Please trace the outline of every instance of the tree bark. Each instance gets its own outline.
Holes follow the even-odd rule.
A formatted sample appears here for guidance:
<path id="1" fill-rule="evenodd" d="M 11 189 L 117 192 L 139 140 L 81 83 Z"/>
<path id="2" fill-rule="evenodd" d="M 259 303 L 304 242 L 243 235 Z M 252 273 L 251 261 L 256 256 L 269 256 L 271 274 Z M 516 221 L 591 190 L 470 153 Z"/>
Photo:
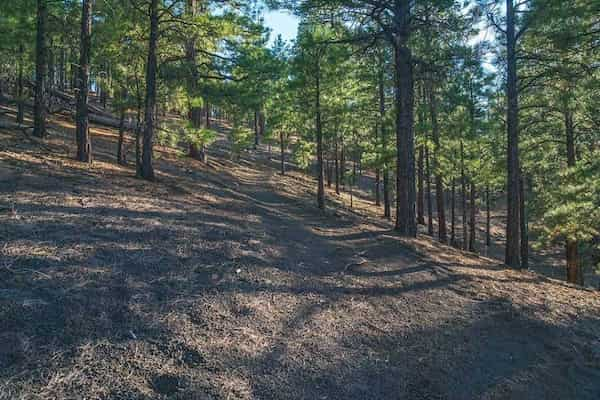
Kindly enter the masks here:
<path id="1" fill-rule="evenodd" d="M 46 28 L 48 16 L 47 0 L 37 0 L 37 22 L 36 45 L 36 81 L 34 97 L 34 128 L 33 135 L 42 138 L 46 137 L 47 133 L 46 121 L 47 107 L 46 91 L 47 67 L 47 55 L 46 32 Z"/>
<path id="2" fill-rule="evenodd" d="M 399 5 L 396 17 L 397 31 L 394 44 L 395 62 L 396 108 L 397 167 L 396 220 L 395 229 L 400 235 L 408 237 L 416 237 L 417 233 L 415 205 L 416 197 L 414 155 L 414 135 L 413 126 L 414 118 L 413 114 L 414 100 L 412 53 L 408 43 L 410 31 L 410 2 L 404 0 Z"/>
<path id="3" fill-rule="evenodd" d="M 567 240 L 566 245 L 567 276 L 567 282 L 579 285 L 584 285 L 583 276 L 579 263 L 578 245 L 577 241 Z"/>
<path id="4" fill-rule="evenodd" d="M 417 220 L 418 224 L 425 225 L 424 210 L 424 204 L 425 206 L 424 197 L 424 145 L 419 146 L 417 169 L 418 167 L 418 179 L 417 202 L 417 209 L 418 213 Z"/>
<path id="5" fill-rule="evenodd" d="M 17 89 L 17 113 L 16 122 L 19 124 L 23 124 L 24 120 L 25 101 L 24 94 L 24 46 L 21 44 L 19 47 L 19 62 L 18 66 Z"/>
<path id="6" fill-rule="evenodd" d="M 82 5 L 81 38 L 77 99 L 76 120 L 76 126 L 77 160 L 83 162 L 92 163 L 92 154 L 88 115 L 88 99 L 91 43 L 92 15 L 92 0 L 83 0 Z"/>
<path id="7" fill-rule="evenodd" d="M 188 116 L 191 126 L 194 130 L 198 130 L 202 128 L 202 123 L 203 119 L 202 114 L 202 107 L 198 104 L 197 100 L 199 88 L 198 87 L 198 72 L 196 62 L 197 58 L 196 43 L 196 37 L 192 35 L 192 36 L 186 44 L 186 60 L 190 69 L 188 77 L 188 88 L 189 92 L 188 94 L 193 100 Z M 189 157 L 197 160 L 201 159 L 201 152 L 197 143 L 192 140 L 189 145 L 188 155 Z M 189 0 L 187 4 L 188 9 L 185 11 L 193 17 L 197 15 L 198 9 L 197 0 Z"/>
<path id="8" fill-rule="evenodd" d="M 450 243 L 452 246 L 456 246 L 456 228 L 455 230 L 456 222 L 456 179 L 452 177 L 451 192 L 451 234 Z"/>
<path id="9" fill-rule="evenodd" d="M 49 41 L 47 48 L 47 82 L 46 80 L 47 89 L 51 89 L 54 88 L 55 78 L 56 73 L 55 66 L 55 61 L 54 48 L 52 36 L 50 36 Z"/>
<path id="10" fill-rule="evenodd" d="M 460 150 L 461 154 L 461 182 L 462 218 L 462 226 L 463 230 L 462 241 L 462 248 L 467 251 L 468 248 L 468 239 L 467 216 L 467 182 L 465 174 L 464 155 L 464 145 L 461 140 Z"/>
<path id="11" fill-rule="evenodd" d="M 518 98 L 518 83 L 517 64 L 516 45 L 517 39 L 515 29 L 515 11 L 513 0 L 506 0 L 507 8 L 506 38 L 507 42 L 507 140 L 508 144 L 507 153 L 507 210 L 506 233 L 506 244 L 505 263 L 510 267 L 518 269 L 520 265 L 519 255 L 520 251 L 520 245 L 519 230 L 520 226 L 519 203 L 519 176 L 520 170 L 519 155 Z"/>
<path id="12" fill-rule="evenodd" d="M 119 135 L 117 149 L 117 160 L 118 164 L 122 165 L 126 165 L 126 159 L 124 151 L 124 143 L 125 121 L 125 107 L 121 107 L 120 114 L 120 118 Z"/>
<path id="13" fill-rule="evenodd" d="M 426 146 L 425 152 L 426 174 L 426 195 L 428 215 L 428 233 L 430 236 L 434 236 L 433 217 L 432 192 L 431 189 L 431 174 L 430 163 L 429 150 Z"/>
<path id="14" fill-rule="evenodd" d="M 255 109 L 254 116 L 254 120 L 253 124 L 255 136 L 254 149 L 257 150 L 260 143 L 259 134 L 259 118 L 258 113 L 260 113 L 256 110 Z"/>
<path id="15" fill-rule="evenodd" d="M 206 100 L 203 109 L 200 113 L 200 117 L 203 122 L 199 122 L 201 127 L 203 123 L 205 128 L 210 130 L 210 105 Z M 203 139 L 199 149 L 200 151 L 200 161 L 205 164 L 208 164 L 208 153 L 206 144 Z"/>
<path id="16" fill-rule="evenodd" d="M 346 179 L 346 154 L 343 136 L 341 139 L 341 145 L 340 166 L 340 177 L 341 185 L 344 189 L 345 187 Z"/>
<path id="17" fill-rule="evenodd" d="M 260 137 L 264 138 L 265 132 L 266 123 L 265 118 L 264 112 L 262 110 L 262 106 L 260 110 L 259 108 L 258 117 L 258 127 L 259 137 Z"/>
<path id="18" fill-rule="evenodd" d="M 470 252 L 476 252 L 476 213 L 477 209 L 476 200 L 476 190 L 475 183 L 471 179 L 470 186 L 470 221 L 469 226 L 470 224 L 469 244 L 468 248 Z"/>
<path id="19" fill-rule="evenodd" d="M 339 141 L 337 133 L 336 132 L 335 143 L 335 186 L 336 194 L 340 195 L 340 165 L 339 158 L 338 141 Z"/>
<path id="20" fill-rule="evenodd" d="M 284 133 L 282 129 L 280 132 L 280 161 L 281 175 L 285 175 L 285 148 Z"/>
<path id="21" fill-rule="evenodd" d="M 490 197 L 490 192 L 489 187 L 486 187 L 486 246 L 491 246 L 491 216 Z"/>
<path id="22" fill-rule="evenodd" d="M 427 90 L 429 101 L 430 118 L 432 127 L 433 151 L 433 155 L 431 161 L 432 169 L 434 174 L 435 180 L 436 200 L 438 220 L 438 238 L 443 243 L 447 243 L 447 233 L 445 213 L 445 195 L 443 185 L 443 179 L 438 165 L 438 161 L 440 145 L 439 129 L 437 113 L 437 99 L 433 82 L 433 77 L 427 80 Z"/>
<path id="23" fill-rule="evenodd" d="M 578 248 L 579 246 L 578 241 L 574 240 L 567 240 L 566 245 L 567 278 L 568 283 L 578 284 L 583 286 L 584 282 L 584 276 L 580 264 Z M 573 115 L 570 110 L 565 110 L 565 130 L 566 138 L 567 160 L 567 165 L 571 168 L 576 166 L 576 154 L 574 128 Z"/>
<path id="24" fill-rule="evenodd" d="M 520 228 L 520 254 L 521 268 L 526 269 L 528 268 L 529 254 L 528 221 L 527 217 L 526 200 L 526 184 L 525 180 L 521 174 L 519 184 Z"/>
<path id="25" fill-rule="evenodd" d="M 108 68 L 106 64 L 103 65 L 104 73 L 104 78 L 101 79 L 102 85 L 99 86 L 101 90 L 100 95 L 100 102 L 102 109 L 106 109 L 107 105 L 108 95 L 109 86 L 108 88 L 108 80 L 109 82 L 108 73 L 109 73 Z"/>
<path id="26" fill-rule="evenodd" d="M 149 13 L 150 15 L 150 32 L 146 72 L 146 92 L 145 111 L 141 175 L 143 179 L 151 181 L 155 180 L 155 175 L 153 165 L 153 145 L 155 129 L 156 95 L 157 57 L 156 53 L 159 31 L 158 0 L 151 0 Z"/>
<path id="27" fill-rule="evenodd" d="M 71 47 L 70 52 L 69 73 L 70 73 L 69 77 L 70 81 L 70 87 L 75 90 L 77 78 L 78 73 L 78 69 L 76 66 L 76 62 L 73 60 L 77 60 L 77 53 L 75 49 Z"/>
<path id="28" fill-rule="evenodd" d="M 323 137 L 321 115 L 321 99 L 320 86 L 321 82 L 320 71 L 320 60 L 317 60 L 316 69 L 316 97 L 315 99 L 316 115 L 317 151 L 317 164 L 318 172 L 317 170 L 318 184 L 317 203 L 319 209 L 325 209 L 324 177 L 323 168 Z"/>
<path id="29" fill-rule="evenodd" d="M 59 78 L 59 90 L 64 91 L 66 87 L 66 50 L 63 43 L 63 45 L 60 51 L 60 57 Z"/>
<path id="30" fill-rule="evenodd" d="M 377 167 L 375 173 L 375 203 L 377 207 L 381 207 L 381 191 L 380 187 L 381 185 L 380 168 Z"/>
<path id="31" fill-rule="evenodd" d="M 383 157 L 384 157 L 383 168 L 383 190 L 384 212 L 384 217 L 389 220 L 391 216 L 390 179 L 389 174 L 389 166 L 387 158 L 387 150 L 388 142 L 387 131 L 385 125 L 385 115 L 386 111 L 385 98 L 384 67 L 382 58 L 380 58 L 380 66 L 378 82 L 379 92 L 379 125 Z"/>

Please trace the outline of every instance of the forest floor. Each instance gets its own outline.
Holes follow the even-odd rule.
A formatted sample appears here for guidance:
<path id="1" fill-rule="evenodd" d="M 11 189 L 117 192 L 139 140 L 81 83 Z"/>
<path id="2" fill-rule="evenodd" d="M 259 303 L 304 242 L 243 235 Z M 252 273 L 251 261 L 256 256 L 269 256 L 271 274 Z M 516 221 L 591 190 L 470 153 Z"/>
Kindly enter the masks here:
<path id="1" fill-rule="evenodd" d="M 396 236 L 387 222 L 366 213 L 349 211 L 331 191 L 327 211 L 320 212 L 315 208 L 314 180 L 294 170 L 283 178 L 264 149 L 231 161 L 224 139 L 215 145 L 208 166 L 180 156 L 173 149 L 157 148 L 157 183 L 149 183 L 133 178 L 134 169 L 114 164 L 116 133 L 108 129 L 93 128 L 94 164 L 90 167 L 74 162 L 73 125 L 64 117 L 55 118 L 51 137 L 43 142 L 18 132 L 0 130 L 0 399 L 498 399 L 600 399 L 600 292 L 577 288 L 532 272 L 509 271 L 496 261 L 464 253 L 423 236 L 411 241 Z"/>

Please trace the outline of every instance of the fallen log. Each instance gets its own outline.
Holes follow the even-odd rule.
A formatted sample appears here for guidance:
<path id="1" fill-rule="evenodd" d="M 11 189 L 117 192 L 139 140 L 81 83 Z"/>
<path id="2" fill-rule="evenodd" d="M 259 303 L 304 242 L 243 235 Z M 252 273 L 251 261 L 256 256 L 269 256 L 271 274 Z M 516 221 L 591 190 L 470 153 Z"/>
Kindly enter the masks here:
<path id="1" fill-rule="evenodd" d="M 92 113 L 91 112 L 88 116 L 90 122 L 95 124 L 114 128 L 119 129 L 120 127 L 120 122 L 117 118 L 111 117 L 110 118 Z M 126 122 L 124 124 L 125 129 L 130 131 L 135 130 L 136 126 L 134 123 Z"/>
<path id="2" fill-rule="evenodd" d="M 103 111 L 99 113 L 95 111 L 99 108 L 88 105 L 89 112 L 88 117 L 90 122 L 99 125 L 117 129 L 120 127 L 120 122 L 118 118 L 113 115 Z M 60 107 L 58 111 L 54 110 L 47 110 L 51 113 L 66 111 L 74 118 L 75 114 L 74 108 L 74 104 L 69 103 L 67 106 Z M 131 122 L 126 121 L 124 126 L 126 130 L 132 131 L 136 128 L 136 124 Z M 10 104 L 16 104 L 16 100 L 4 94 L 2 100 Z M 30 100 L 26 100 L 23 104 L 29 109 L 33 109 L 33 102 Z M 62 93 L 59 98 L 71 95 Z M 52 90 L 54 92 L 61 93 L 57 91 Z"/>
<path id="3" fill-rule="evenodd" d="M 9 121 L 2 119 L 0 119 L 0 129 L 14 130 L 18 130 L 22 131 L 26 133 L 28 129 L 33 130 L 34 127 L 16 123 L 16 122 Z"/>

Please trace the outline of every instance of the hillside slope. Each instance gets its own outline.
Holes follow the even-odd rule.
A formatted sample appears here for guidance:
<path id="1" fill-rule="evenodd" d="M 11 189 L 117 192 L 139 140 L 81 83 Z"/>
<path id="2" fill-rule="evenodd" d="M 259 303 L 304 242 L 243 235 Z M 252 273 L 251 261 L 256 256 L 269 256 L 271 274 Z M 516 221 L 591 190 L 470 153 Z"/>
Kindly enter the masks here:
<path id="1" fill-rule="evenodd" d="M 158 149 L 158 183 L 150 184 L 132 178 L 133 170 L 114 165 L 115 131 L 94 129 L 94 147 L 98 160 L 89 168 L 73 161 L 72 125 L 62 118 L 54 123 L 57 133 L 43 144 L 18 132 L 0 131 L 0 399 L 537 399 L 600 399 L 600 295 L 531 273 L 510 272 L 491 260 L 464 254 L 423 237 L 407 241 L 396 236 L 386 222 L 350 212 L 332 203 L 324 214 L 315 210 L 312 180 L 297 172 L 282 178 L 263 153 L 245 155 L 239 163 L 227 159 L 225 141 L 219 143 L 209 165 L 178 157 L 171 149 Z"/>

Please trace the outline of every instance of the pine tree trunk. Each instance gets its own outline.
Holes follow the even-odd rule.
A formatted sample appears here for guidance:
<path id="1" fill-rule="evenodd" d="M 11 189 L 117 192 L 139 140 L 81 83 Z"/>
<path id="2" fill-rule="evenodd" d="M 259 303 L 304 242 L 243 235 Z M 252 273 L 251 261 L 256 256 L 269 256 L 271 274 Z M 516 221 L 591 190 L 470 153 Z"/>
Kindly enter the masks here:
<path id="1" fill-rule="evenodd" d="M 341 141 L 340 172 L 340 177 L 341 185 L 344 189 L 345 187 L 346 179 L 346 155 L 344 141 L 342 136 Z"/>
<path id="2" fill-rule="evenodd" d="M 567 282 L 584 286 L 584 276 L 580 264 L 578 248 L 579 245 L 577 241 L 573 240 L 567 240 L 566 246 L 567 268 Z M 565 113 L 565 129 L 566 137 L 567 159 L 567 163 L 569 167 L 576 167 L 576 152 L 574 136 L 574 126 L 573 115 L 571 111 L 567 110 Z"/>
<path id="3" fill-rule="evenodd" d="M 159 30 L 158 0 L 151 0 L 150 13 L 150 32 L 146 72 L 146 95 L 143 142 L 142 162 L 141 175 L 143 179 L 153 181 L 155 178 L 153 163 L 153 146 L 155 127 L 156 95 L 157 54 L 156 54 Z"/>
<path id="4" fill-rule="evenodd" d="M 397 30 L 394 45 L 396 100 L 396 136 L 397 140 L 396 213 L 395 229 L 400 235 L 408 237 L 416 237 L 417 233 L 415 205 L 416 201 L 415 181 L 413 116 L 414 98 L 412 54 L 408 44 L 410 29 L 410 2 L 406 1 L 399 4 L 397 17 L 395 22 Z"/>
<path id="5" fill-rule="evenodd" d="M 424 145 L 420 145 L 418 153 L 418 175 L 417 173 L 418 179 L 417 202 L 417 207 L 418 215 L 417 220 L 419 225 L 425 225 L 424 210 L 424 155 Z"/>
<path id="6" fill-rule="evenodd" d="M 122 165 L 126 165 L 126 162 L 124 150 L 124 143 L 125 121 L 125 107 L 121 107 L 120 113 L 119 126 L 119 135 L 117 149 L 117 160 L 118 164 Z"/>
<path id="7" fill-rule="evenodd" d="M 430 236 L 434 236 L 433 215 L 432 195 L 431 186 L 431 174 L 430 163 L 429 150 L 427 147 L 425 150 L 426 176 L 426 195 L 428 215 L 428 233 Z"/>
<path id="8" fill-rule="evenodd" d="M 356 161 L 354 158 L 353 163 L 352 178 L 350 181 L 350 198 L 351 202 L 350 207 L 353 208 L 353 204 L 354 192 L 353 190 L 355 182 L 356 172 Z"/>
<path id="9" fill-rule="evenodd" d="M 101 86 L 101 90 L 100 103 L 102 108 L 106 109 L 107 105 L 108 93 L 108 69 L 105 64 L 104 66 L 105 78 L 103 79 L 103 83 Z"/>
<path id="10" fill-rule="evenodd" d="M 572 284 L 583 285 L 584 282 L 583 277 L 579 263 L 578 245 L 577 241 L 567 240 L 566 245 L 567 274 L 567 281 Z"/>
<path id="11" fill-rule="evenodd" d="M 508 144 L 507 155 L 507 210 L 506 233 L 506 246 L 505 263 L 512 268 L 520 268 L 520 243 L 519 232 L 520 226 L 519 203 L 519 176 L 520 170 L 519 159 L 518 92 L 517 58 L 516 51 L 515 12 L 513 0 L 506 0 L 507 8 L 506 36 L 507 42 L 507 137 Z"/>
<path id="12" fill-rule="evenodd" d="M 339 141 L 337 133 L 336 132 L 335 143 L 335 186 L 336 194 L 340 195 L 340 165 L 339 158 L 338 141 Z"/>
<path id="13" fill-rule="evenodd" d="M 574 167 L 576 164 L 576 154 L 575 141 L 574 126 L 573 115 L 572 111 L 568 110 L 564 112 L 565 124 L 566 145 L 567 153 L 567 165 L 570 167 Z"/>
<path id="14" fill-rule="evenodd" d="M 254 150 L 257 150 L 260 143 L 259 134 L 259 126 L 258 115 L 258 111 L 255 111 L 254 113 L 253 128 L 255 136 L 254 146 Z"/>
<path id="15" fill-rule="evenodd" d="M 77 98 L 76 125 L 77 160 L 82 162 L 91 163 L 92 159 L 91 139 L 89 130 L 88 109 L 89 74 L 90 66 L 92 17 L 92 0 L 83 0 L 82 5 L 81 41 Z"/>
<path id="16" fill-rule="evenodd" d="M 476 190 L 475 183 L 471 179 L 470 188 L 470 224 L 469 245 L 468 247 L 470 252 L 476 252 L 476 214 L 477 210 L 476 199 Z"/>
<path id="17" fill-rule="evenodd" d="M 142 153 L 141 144 L 142 122 L 142 101 L 141 97 L 138 91 L 137 102 L 137 122 L 135 132 L 135 146 L 136 168 L 136 177 L 142 178 Z"/>
<path id="18" fill-rule="evenodd" d="M 375 175 L 375 202 L 377 207 L 381 207 L 381 201 L 380 186 L 381 184 L 380 179 L 381 181 L 380 174 L 380 168 L 376 168 Z"/>
<path id="19" fill-rule="evenodd" d="M 491 223 L 490 196 L 490 192 L 489 187 L 486 187 L 486 246 L 491 246 Z"/>
<path id="20" fill-rule="evenodd" d="M 528 268 L 529 254 L 528 221 L 527 217 L 526 200 L 526 184 L 525 180 L 521 174 L 519 184 L 520 228 L 520 254 L 521 268 L 526 269 Z"/>
<path id="21" fill-rule="evenodd" d="M 78 69 L 76 66 L 77 60 L 77 53 L 75 49 L 71 47 L 70 54 L 70 88 L 75 89 L 77 85 L 77 81 Z"/>
<path id="22" fill-rule="evenodd" d="M 451 233 L 450 244 L 455 247 L 456 244 L 456 228 L 455 230 L 456 222 L 456 180 L 453 176 L 452 180 L 451 191 Z"/>
<path id="23" fill-rule="evenodd" d="M 330 187 L 332 186 L 332 173 L 331 164 L 329 159 L 327 159 L 326 162 L 327 180 L 327 186 Z"/>
<path id="24" fill-rule="evenodd" d="M 34 97 L 34 128 L 33 135 L 41 138 L 45 138 L 47 133 L 46 123 L 47 107 L 46 91 L 47 57 L 46 32 L 46 28 L 48 16 L 47 0 L 37 0 L 37 21 L 36 44 L 36 81 Z"/>
<path id="25" fill-rule="evenodd" d="M 203 123 L 205 128 L 210 130 L 210 105 L 206 101 L 203 108 L 200 113 L 201 120 L 200 124 L 201 128 Z M 205 164 L 208 164 L 208 153 L 206 143 L 203 141 L 200 145 L 200 161 Z"/>
<path id="26" fill-rule="evenodd" d="M 380 63 L 378 84 L 379 88 L 379 125 L 382 148 L 383 155 L 386 157 L 388 142 L 386 126 L 385 125 L 385 115 L 386 111 L 385 100 L 385 96 L 384 67 L 382 59 L 380 57 Z M 389 174 L 389 166 L 387 158 L 383 162 L 383 191 L 384 213 L 384 217 L 389 220 L 391 216 L 390 179 Z"/>
<path id="27" fill-rule="evenodd" d="M 56 73 L 55 66 L 55 62 L 54 47 L 53 43 L 52 36 L 50 36 L 48 45 L 47 50 L 47 74 L 48 72 L 46 84 L 47 89 L 53 89 L 54 87 Z"/>
<path id="28" fill-rule="evenodd" d="M 462 241 L 462 248 L 467 251 L 468 248 L 468 239 L 467 216 L 467 182 L 465 174 L 464 157 L 464 145 L 462 141 L 461 142 L 460 150 L 461 154 L 461 182 L 462 218 L 462 226 L 463 230 Z"/>
<path id="29" fill-rule="evenodd" d="M 285 175 L 285 151 L 284 134 L 282 129 L 280 132 L 280 161 L 281 175 Z"/>
<path id="30" fill-rule="evenodd" d="M 265 133 L 266 123 L 264 114 L 262 110 L 259 110 L 258 116 L 258 120 L 259 136 L 264 138 Z"/>
<path id="31" fill-rule="evenodd" d="M 24 96 L 24 58 L 24 46 L 21 44 L 19 47 L 19 62 L 18 66 L 17 89 L 17 113 L 16 122 L 19 124 L 23 124 L 24 120 L 24 111 L 25 107 Z"/>
<path id="32" fill-rule="evenodd" d="M 317 144 L 317 170 L 318 183 L 317 204 L 319 209 L 325 209 L 324 177 L 323 168 L 323 135 L 321 121 L 321 109 L 320 102 L 321 104 L 320 81 L 320 60 L 317 60 L 316 81 L 316 97 L 315 101 L 316 113 L 316 122 Z"/>
<path id="33" fill-rule="evenodd" d="M 192 35 L 192 36 L 186 44 L 186 58 L 190 69 L 188 77 L 188 87 L 190 91 L 189 95 L 195 100 L 191 106 L 188 115 L 191 127 L 195 130 L 200 130 L 202 127 L 202 109 L 197 100 L 199 88 L 198 87 L 198 83 L 199 79 L 197 65 L 196 37 Z M 199 146 L 193 139 L 189 144 L 188 155 L 189 157 L 197 160 L 201 160 L 201 154 Z M 186 12 L 194 18 L 197 14 L 198 8 L 196 0 L 189 0 L 187 4 L 187 8 Z"/>
<path id="34" fill-rule="evenodd" d="M 437 112 L 437 98 L 435 94 L 435 89 L 433 85 L 432 79 L 427 79 L 427 89 L 429 100 L 429 105 L 430 117 L 432 128 L 433 150 L 433 155 L 431 161 L 432 168 L 435 178 L 436 200 L 438 219 L 438 238 L 443 243 L 447 243 L 447 230 L 446 225 L 443 180 L 438 164 L 438 160 L 440 145 L 439 130 Z"/>
<path id="35" fill-rule="evenodd" d="M 66 50 L 63 44 L 63 47 L 61 47 L 60 54 L 59 78 L 59 89 L 64 92 L 66 85 Z"/>

